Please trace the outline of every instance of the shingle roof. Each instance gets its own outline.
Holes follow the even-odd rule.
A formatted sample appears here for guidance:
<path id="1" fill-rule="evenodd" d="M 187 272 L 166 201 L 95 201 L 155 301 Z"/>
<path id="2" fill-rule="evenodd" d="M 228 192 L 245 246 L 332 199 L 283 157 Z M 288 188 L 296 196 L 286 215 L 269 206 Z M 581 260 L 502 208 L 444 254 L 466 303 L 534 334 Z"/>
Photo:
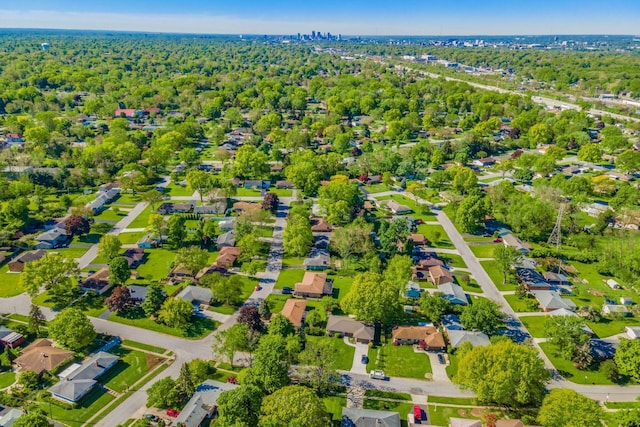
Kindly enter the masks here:
<path id="1" fill-rule="evenodd" d="M 295 292 L 298 293 L 319 294 L 329 293 L 327 288 L 327 275 L 324 273 L 306 272 L 301 282 L 295 284 Z"/>
<path id="2" fill-rule="evenodd" d="M 287 318 L 295 327 L 299 327 L 302 322 L 307 304 L 307 301 L 302 299 L 288 299 L 285 304 L 280 314 Z"/>
<path id="3" fill-rule="evenodd" d="M 342 408 L 342 416 L 341 427 L 399 427 L 401 426 L 399 413 L 395 412 L 366 409 L 350 408 Z"/>
<path id="4" fill-rule="evenodd" d="M 48 339 L 40 339 L 35 341 L 25 348 L 20 356 L 15 359 L 15 363 L 20 366 L 22 370 L 28 371 L 32 371 L 39 374 L 44 371 L 51 371 L 67 360 L 74 356 L 74 352 L 55 347 L 53 347 L 53 342 Z"/>
<path id="5" fill-rule="evenodd" d="M 327 331 L 353 335 L 354 338 L 358 339 L 373 340 L 375 332 L 374 328 L 363 323 L 363 322 L 347 317 L 330 315 L 328 318 L 326 327 Z"/>

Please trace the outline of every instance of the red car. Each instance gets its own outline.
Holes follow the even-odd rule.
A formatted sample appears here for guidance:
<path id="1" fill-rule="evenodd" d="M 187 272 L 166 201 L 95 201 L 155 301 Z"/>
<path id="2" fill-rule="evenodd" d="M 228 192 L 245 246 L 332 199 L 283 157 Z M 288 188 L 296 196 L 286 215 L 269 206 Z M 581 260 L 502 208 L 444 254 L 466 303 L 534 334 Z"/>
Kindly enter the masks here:
<path id="1" fill-rule="evenodd" d="M 260 285 L 256 285 L 255 287 L 255 291 L 260 291 L 262 289 Z"/>
<path id="2" fill-rule="evenodd" d="M 171 417 L 176 417 L 180 415 L 180 412 L 174 409 L 170 408 L 168 409 L 167 410 L 167 415 Z"/>
<path id="3" fill-rule="evenodd" d="M 492 241 L 495 243 L 502 243 L 502 239 L 501 238 L 497 238 Z"/>
<path id="4" fill-rule="evenodd" d="M 413 409 L 414 419 L 416 421 L 421 421 L 422 419 L 422 410 L 419 405 L 414 405 Z"/>

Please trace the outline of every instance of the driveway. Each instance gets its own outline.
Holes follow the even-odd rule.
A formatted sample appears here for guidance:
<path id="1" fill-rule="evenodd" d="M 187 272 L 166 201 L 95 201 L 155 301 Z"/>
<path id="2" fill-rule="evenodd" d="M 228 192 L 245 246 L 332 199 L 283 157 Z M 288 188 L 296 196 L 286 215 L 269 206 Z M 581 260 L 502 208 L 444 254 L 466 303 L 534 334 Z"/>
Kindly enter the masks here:
<path id="1" fill-rule="evenodd" d="M 352 366 L 350 372 L 355 374 L 368 375 L 366 364 L 363 364 L 361 360 L 363 355 L 368 355 L 369 348 L 367 344 L 362 343 L 350 344 L 347 337 L 344 338 L 346 344 L 356 347 L 355 348 L 354 356 Z"/>
<path id="2" fill-rule="evenodd" d="M 432 369 L 432 378 L 434 382 L 448 382 L 450 381 L 446 372 L 446 364 L 440 363 L 437 356 L 439 354 L 431 352 L 427 352 L 430 362 Z"/>

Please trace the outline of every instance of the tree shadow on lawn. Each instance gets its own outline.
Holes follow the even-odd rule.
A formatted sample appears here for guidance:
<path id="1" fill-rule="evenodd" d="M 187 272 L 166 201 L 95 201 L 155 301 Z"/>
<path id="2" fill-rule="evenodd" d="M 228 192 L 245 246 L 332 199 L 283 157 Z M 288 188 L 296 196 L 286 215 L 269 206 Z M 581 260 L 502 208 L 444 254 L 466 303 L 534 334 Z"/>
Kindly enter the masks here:
<path id="1" fill-rule="evenodd" d="M 100 239 L 102 236 L 102 234 L 94 233 L 89 233 L 91 234 L 87 234 L 80 236 L 78 236 L 78 242 L 81 243 L 86 243 L 95 244 L 99 243 Z"/>

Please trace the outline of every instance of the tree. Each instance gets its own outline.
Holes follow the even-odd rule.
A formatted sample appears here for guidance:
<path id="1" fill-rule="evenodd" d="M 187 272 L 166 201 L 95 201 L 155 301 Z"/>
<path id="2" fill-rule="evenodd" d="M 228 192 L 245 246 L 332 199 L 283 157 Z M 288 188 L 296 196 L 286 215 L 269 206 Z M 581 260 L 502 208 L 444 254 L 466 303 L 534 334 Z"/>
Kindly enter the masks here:
<path id="1" fill-rule="evenodd" d="M 498 328 L 503 324 L 503 315 L 498 304 L 491 300 L 485 298 L 481 298 L 474 301 L 474 303 L 465 307 L 460 317 L 461 322 L 466 330 L 480 330 L 490 335 L 495 333 Z"/>
<path id="2" fill-rule="evenodd" d="M 428 292 L 424 292 L 420 298 L 420 307 L 428 318 L 433 322 L 439 322 L 443 315 L 451 311 L 452 305 L 448 299 L 444 298 L 444 294 L 440 292 L 436 292 L 432 294 Z"/>
<path id="3" fill-rule="evenodd" d="M 341 303 L 342 308 L 346 311 L 354 315 L 359 319 L 368 322 L 380 322 L 387 325 L 399 312 L 400 308 L 399 295 L 397 291 L 397 287 L 384 279 L 382 275 L 375 273 L 362 273 L 355 277 L 350 291 L 345 297 Z"/>
<path id="4" fill-rule="evenodd" d="M 176 329 L 185 330 L 188 326 L 192 316 L 193 310 L 193 305 L 188 301 L 178 298 L 168 298 L 163 304 L 158 314 L 159 320 L 168 326 Z"/>
<path id="5" fill-rule="evenodd" d="M 353 215 L 362 204 L 358 196 L 359 192 L 357 184 L 349 181 L 347 176 L 343 175 L 332 176 L 329 184 L 321 187 L 319 191 L 319 203 L 327 211 L 327 219 L 330 223 L 340 225 L 345 225 L 351 221 Z"/>
<path id="6" fill-rule="evenodd" d="M 122 247 L 122 243 L 117 235 L 106 234 L 101 237 L 98 248 L 98 252 L 100 256 L 108 260 L 109 262 L 118 256 Z"/>
<path id="7" fill-rule="evenodd" d="M 614 359 L 620 373 L 624 375 L 627 375 L 636 381 L 640 381 L 640 341 L 636 340 L 621 339 L 617 348 Z"/>
<path id="8" fill-rule="evenodd" d="M 263 392 L 270 394 L 290 383 L 290 379 L 288 374 L 290 366 L 290 359 L 285 355 L 289 354 L 287 350 L 287 340 L 280 335 L 272 334 L 267 334 L 261 338 L 254 354 L 255 358 L 252 367 L 250 368 L 246 378 L 260 387 Z"/>
<path id="9" fill-rule="evenodd" d="M 263 210 L 269 211 L 275 214 L 278 208 L 279 202 L 279 197 L 274 193 L 270 192 L 265 195 L 265 196 L 263 200 L 262 207 Z"/>
<path id="10" fill-rule="evenodd" d="M 267 156 L 264 152 L 260 151 L 253 145 L 249 144 L 245 144 L 238 148 L 233 162 L 232 171 L 235 176 L 244 179 L 261 179 L 269 173 L 270 169 Z"/>
<path id="11" fill-rule="evenodd" d="M 112 259 L 109 265 L 109 281 L 113 284 L 118 285 L 122 285 L 131 277 L 131 273 L 127 259 L 123 257 L 117 257 Z"/>
<path id="12" fill-rule="evenodd" d="M 204 171 L 198 170 L 194 170 L 187 173 L 186 178 L 188 184 L 191 189 L 198 192 L 200 196 L 201 204 L 205 195 L 214 187 L 214 183 L 211 175 Z"/>
<path id="13" fill-rule="evenodd" d="M 255 341 L 252 337 L 257 335 L 251 332 L 248 326 L 243 323 L 235 323 L 232 327 L 220 332 L 214 336 L 213 350 L 216 355 L 221 356 L 225 356 L 231 365 L 233 366 L 234 362 L 234 355 L 236 352 L 253 350 L 253 345 Z"/>
<path id="14" fill-rule="evenodd" d="M 172 215 L 167 222 L 167 240 L 171 249 L 177 249 L 183 246 L 187 233 L 185 226 L 186 221 L 183 216 L 176 215 Z"/>
<path id="15" fill-rule="evenodd" d="M 401 292 L 411 277 L 413 262 L 409 256 L 403 255 L 394 255 L 389 261 L 384 272 L 384 278 L 390 283 L 395 283 L 399 293 Z"/>
<path id="16" fill-rule="evenodd" d="M 555 346 L 557 351 L 567 360 L 572 360 L 578 351 L 578 347 L 589 342 L 589 337 L 584 330 L 585 326 L 584 318 L 569 316 L 548 316 L 545 321 L 544 327 L 545 335 L 549 337 L 549 341 Z"/>
<path id="17" fill-rule="evenodd" d="M 339 353 L 334 341 L 308 341 L 304 350 L 299 357 L 298 371 L 303 375 L 303 381 L 317 392 L 322 393 L 330 391 L 332 387 L 339 382 L 340 376 L 336 370 L 338 362 L 337 357 Z M 309 314 L 318 312 L 317 310 L 313 310 Z"/>
<path id="18" fill-rule="evenodd" d="M 201 280 L 201 285 L 210 285 L 212 292 L 214 301 L 225 304 L 230 306 L 241 303 L 243 300 L 242 293 L 243 283 L 241 278 L 237 275 L 223 276 L 213 274 L 213 275 L 204 276 Z"/>
<path id="19" fill-rule="evenodd" d="M 240 323 L 246 324 L 251 332 L 261 332 L 264 326 L 257 308 L 253 306 L 244 306 L 240 308 L 237 320 Z"/>
<path id="20" fill-rule="evenodd" d="M 48 419 L 43 413 L 37 410 L 33 410 L 28 413 L 21 416 L 11 425 L 14 427 L 49 427 L 54 425 Z"/>
<path id="21" fill-rule="evenodd" d="M 29 331 L 37 336 L 39 335 L 41 330 L 46 324 L 46 319 L 39 306 L 32 303 L 30 307 L 28 329 Z"/>
<path id="22" fill-rule="evenodd" d="M 19 376 L 18 383 L 28 390 L 33 391 L 37 390 L 41 385 L 41 378 L 36 372 L 32 371 L 22 371 Z"/>
<path id="23" fill-rule="evenodd" d="M 616 165 L 622 172 L 632 173 L 640 171 L 640 151 L 627 150 L 617 156 L 616 161 Z"/>
<path id="24" fill-rule="evenodd" d="M 263 427 L 300 426 L 319 427 L 323 427 L 331 424 L 331 420 L 323 402 L 313 391 L 305 387 L 296 385 L 292 385 L 281 389 L 271 395 L 264 398 L 261 409 L 262 414 L 259 420 L 258 426 Z"/>
<path id="25" fill-rule="evenodd" d="M 453 178 L 452 185 L 460 194 L 466 194 L 477 187 L 478 180 L 476 174 L 472 169 L 465 167 L 457 167 L 455 170 L 455 174 Z"/>
<path id="26" fill-rule="evenodd" d="M 281 314 L 276 314 L 271 320 L 268 327 L 268 334 L 274 334 L 286 337 L 294 334 L 295 330 L 293 325 L 290 320 Z"/>
<path id="27" fill-rule="evenodd" d="M 69 215 L 65 221 L 65 229 L 70 235 L 75 236 L 80 236 L 86 234 L 90 232 L 90 224 L 88 219 L 80 215 Z"/>
<path id="28" fill-rule="evenodd" d="M 640 427 L 640 409 L 632 409 L 634 410 L 629 410 L 617 411 L 616 415 L 618 427 Z"/>
<path id="29" fill-rule="evenodd" d="M 146 192 L 142 195 L 142 200 L 150 204 L 153 211 L 154 210 L 155 212 L 156 206 L 156 205 L 162 201 L 163 199 L 163 195 L 158 190 L 154 189 L 153 189 Z"/>
<path id="30" fill-rule="evenodd" d="M 517 344 L 509 340 L 502 340 L 492 345 L 475 347 L 463 355 L 459 362 L 459 370 L 452 380 L 463 388 L 473 390 L 480 402 L 489 402 L 514 407 L 524 407 L 537 405 L 545 395 L 545 385 L 550 376 L 538 354 L 536 349 Z"/>
<path id="31" fill-rule="evenodd" d="M 544 399 L 538 415 L 538 421 L 545 427 L 601 427 L 604 416 L 604 411 L 597 402 L 582 395 L 571 389 L 553 389 Z"/>
<path id="32" fill-rule="evenodd" d="M 70 350 L 75 351 L 81 350 L 91 344 L 97 335 L 92 324 L 88 318 L 83 312 L 76 308 L 67 308 L 59 313 L 49 324 L 48 331 L 52 339 L 59 345 Z"/>
<path id="33" fill-rule="evenodd" d="M 181 367 L 179 375 L 176 381 L 176 387 L 178 394 L 183 401 L 189 400 L 195 392 L 196 388 L 192 376 L 189 363 L 183 363 Z"/>
<path id="34" fill-rule="evenodd" d="M 162 241 L 162 240 L 166 233 L 167 228 L 167 224 L 164 217 L 159 214 L 151 214 L 149 216 L 147 229 L 151 234 L 154 237 Z"/>
<path id="35" fill-rule="evenodd" d="M 250 385 L 243 384 L 239 387 L 222 393 L 217 401 L 218 409 L 218 417 L 216 420 L 216 425 L 224 426 L 245 427 L 258 426 L 258 417 L 262 403 L 263 395 L 262 391 L 257 387 Z"/>
<path id="36" fill-rule="evenodd" d="M 166 298 L 163 289 L 161 285 L 157 283 L 153 283 L 148 285 L 145 299 L 142 303 L 141 306 L 147 317 L 154 315 L 159 311 Z"/>
<path id="37" fill-rule="evenodd" d="M 180 401 L 176 387 L 176 381 L 169 377 L 165 377 L 151 385 L 147 391 L 147 406 L 160 408 L 164 409 L 179 406 Z"/>
<path id="38" fill-rule="evenodd" d="M 309 218 L 301 215 L 291 215 L 289 219 L 286 227 L 283 233 L 283 243 L 286 252 L 292 256 L 299 257 L 307 256 L 313 243 L 313 235 L 311 229 Z"/>
<path id="39" fill-rule="evenodd" d="M 472 194 L 463 199 L 460 203 L 456 211 L 456 215 L 455 219 L 456 223 L 463 232 L 472 233 L 478 230 L 482 226 L 485 217 L 489 211 L 487 198 L 480 194 Z"/>
<path id="40" fill-rule="evenodd" d="M 199 271 L 206 266 L 208 262 L 209 254 L 207 251 L 194 246 L 186 248 L 183 248 L 178 251 L 175 262 L 177 265 L 181 264 L 194 276 Z"/>
<path id="41" fill-rule="evenodd" d="M 581 147 L 577 154 L 577 158 L 582 161 L 594 163 L 601 161 L 602 157 L 601 149 L 598 145 L 593 143 L 589 143 Z"/>
<path id="42" fill-rule="evenodd" d="M 49 292 L 56 305 L 66 305 L 71 301 L 77 282 L 75 278 L 79 274 L 77 262 L 63 257 L 59 254 L 55 253 L 47 253 L 43 258 L 27 263 L 21 276 L 21 282 L 23 287 L 31 297 L 36 296 L 42 287 Z"/>
<path id="43" fill-rule="evenodd" d="M 262 300 L 259 305 L 258 310 L 260 316 L 262 320 L 267 320 L 271 317 L 271 313 L 269 305 L 266 300 Z"/>
<path id="44" fill-rule="evenodd" d="M 508 274 L 510 270 L 511 266 L 515 266 L 521 262 L 523 257 L 521 253 L 516 249 L 512 246 L 498 245 L 494 250 L 494 257 L 502 273 L 503 277 L 503 284 L 506 284 Z"/>
<path id="45" fill-rule="evenodd" d="M 130 308 L 133 302 L 129 288 L 124 286 L 117 286 L 113 291 L 111 295 L 105 299 L 105 303 L 111 312 L 123 312 Z"/>
<path id="46" fill-rule="evenodd" d="M 369 224 L 361 218 L 359 218 L 347 226 L 339 228 L 333 232 L 331 245 L 334 250 L 337 251 L 346 267 L 348 258 L 353 255 L 362 255 L 370 251 L 373 245 L 371 237 L 371 233 L 373 229 L 373 224 Z"/>
<path id="47" fill-rule="evenodd" d="M 532 126 L 529 130 L 528 135 L 531 142 L 537 145 L 547 144 L 551 141 L 552 135 L 552 131 L 545 123 L 539 123 Z"/>

